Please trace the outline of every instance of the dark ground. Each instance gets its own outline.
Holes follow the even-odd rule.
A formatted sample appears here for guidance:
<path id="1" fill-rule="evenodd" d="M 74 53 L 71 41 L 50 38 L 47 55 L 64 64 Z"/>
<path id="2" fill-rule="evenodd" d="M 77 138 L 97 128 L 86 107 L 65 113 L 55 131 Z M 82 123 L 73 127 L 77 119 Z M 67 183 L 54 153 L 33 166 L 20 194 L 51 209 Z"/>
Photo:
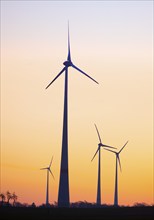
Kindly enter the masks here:
<path id="1" fill-rule="evenodd" d="M 112 207 L 98 208 L 34 208 L 12 207 L 0 207 L 0 220 L 32 220 L 48 220 L 48 219 L 52 220 L 63 219 L 68 220 L 66 219 L 94 220 L 108 220 L 112 219 L 121 220 L 150 220 L 154 219 L 154 207 L 150 206 L 146 207 L 120 207 L 116 208 Z"/>

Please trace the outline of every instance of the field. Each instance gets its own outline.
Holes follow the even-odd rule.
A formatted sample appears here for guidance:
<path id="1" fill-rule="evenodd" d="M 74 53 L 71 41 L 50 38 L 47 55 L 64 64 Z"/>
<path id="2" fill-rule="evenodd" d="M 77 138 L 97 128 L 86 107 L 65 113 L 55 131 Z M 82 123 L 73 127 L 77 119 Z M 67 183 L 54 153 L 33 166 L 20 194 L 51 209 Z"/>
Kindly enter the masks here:
<path id="1" fill-rule="evenodd" d="M 22 207 L 0 207 L 0 219 L 3 220 L 10 220 L 14 219 L 19 220 L 25 220 L 23 219 L 29 220 L 33 219 L 34 220 L 45 220 L 52 219 L 50 220 L 65 219 L 72 219 L 97 220 L 102 220 L 100 219 L 107 220 L 113 219 L 124 220 L 152 220 L 154 216 L 154 207 L 150 206 L 146 207 L 120 207 L 116 208 L 112 207 L 96 208 L 36 208 L 28 207 L 30 208 Z"/>

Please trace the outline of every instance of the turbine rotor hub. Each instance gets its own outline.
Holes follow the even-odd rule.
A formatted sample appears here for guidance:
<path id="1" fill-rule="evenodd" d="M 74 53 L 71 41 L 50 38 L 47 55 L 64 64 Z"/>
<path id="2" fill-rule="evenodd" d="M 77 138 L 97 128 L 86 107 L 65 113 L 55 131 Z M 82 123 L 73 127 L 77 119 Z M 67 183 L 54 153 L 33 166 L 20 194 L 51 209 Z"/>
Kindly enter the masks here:
<path id="1" fill-rule="evenodd" d="M 68 67 L 72 65 L 72 62 L 70 61 L 66 61 L 62 64 L 67 67 Z"/>

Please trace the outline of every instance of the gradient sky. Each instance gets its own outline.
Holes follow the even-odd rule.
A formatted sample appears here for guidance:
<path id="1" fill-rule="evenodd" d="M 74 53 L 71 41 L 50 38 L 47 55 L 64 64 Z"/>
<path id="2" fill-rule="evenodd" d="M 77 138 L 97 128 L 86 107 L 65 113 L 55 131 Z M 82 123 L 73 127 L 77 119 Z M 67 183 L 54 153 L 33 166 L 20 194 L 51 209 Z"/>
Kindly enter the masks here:
<path id="1" fill-rule="evenodd" d="M 72 60 L 74 64 L 98 81 L 99 86 L 75 70 L 69 69 L 69 153 L 70 197 L 71 202 L 85 200 L 92 202 L 96 202 L 97 168 L 97 157 L 91 162 L 92 157 L 97 149 L 98 139 L 94 124 L 96 123 L 104 143 L 120 149 L 128 139 L 128 144 L 121 154 L 122 173 L 119 172 L 119 205 L 132 205 L 136 202 L 145 202 L 152 205 L 153 201 L 153 1 L 23 1 L 1 1 L 1 192 L 16 192 L 20 202 L 41 204 L 45 202 L 46 172 L 39 169 L 48 165 L 53 154 L 54 155 L 52 170 L 56 180 L 50 179 L 50 203 L 57 201 L 59 180 L 62 134 L 63 112 L 64 80 L 64 74 L 47 90 L 44 89 L 52 79 L 60 72 L 67 57 L 67 22 L 70 21 L 70 35 Z M 115 154 L 102 150 L 102 183 L 102 203 L 113 204 L 115 165 Z"/>

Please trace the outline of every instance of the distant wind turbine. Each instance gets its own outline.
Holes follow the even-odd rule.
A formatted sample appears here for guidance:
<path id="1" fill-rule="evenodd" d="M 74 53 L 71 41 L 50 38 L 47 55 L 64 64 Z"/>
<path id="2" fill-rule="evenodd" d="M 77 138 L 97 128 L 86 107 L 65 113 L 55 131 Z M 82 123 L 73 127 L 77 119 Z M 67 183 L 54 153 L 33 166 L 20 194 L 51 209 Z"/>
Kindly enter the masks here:
<path id="1" fill-rule="evenodd" d="M 61 161 L 60 176 L 59 186 L 58 199 L 58 206 L 61 207 L 69 207 L 69 184 L 68 165 L 68 109 L 67 111 L 68 105 L 68 68 L 71 67 L 72 67 L 98 84 L 98 82 L 84 72 L 72 63 L 71 57 L 70 46 L 69 28 L 69 24 L 68 27 L 68 53 L 67 60 L 63 63 L 64 65 L 64 67 L 60 72 L 49 84 L 46 88 L 47 89 L 64 71 L 65 73 L 65 79 L 64 98 L 64 107 L 63 124 L 63 128 L 62 147 Z"/>
<path id="2" fill-rule="evenodd" d="M 101 147 L 115 148 L 107 145 L 104 145 L 101 140 L 101 138 L 97 127 L 95 123 L 95 127 L 98 135 L 99 141 L 98 147 L 95 154 L 94 155 L 91 161 L 93 161 L 93 160 L 95 157 L 97 153 L 99 153 L 98 158 L 98 177 L 97 190 L 97 194 L 96 203 L 97 205 L 101 205 L 101 173 L 100 175 L 101 171 Z"/>
<path id="3" fill-rule="evenodd" d="M 39 170 L 47 170 L 47 180 L 46 193 L 46 205 L 48 208 L 49 204 L 49 171 L 54 179 L 54 176 L 50 168 L 51 168 L 52 160 L 53 162 L 53 156 L 51 160 L 51 161 L 48 167 L 42 168 Z"/>
<path id="4" fill-rule="evenodd" d="M 120 171 L 121 169 L 121 164 L 119 155 L 124 148 L 128 142 L 128 140 L 120 150 L 119 152 L 116 152 L 112 150 L 106 149 L 104 150 L 107 150 L 113 153 L 115 153 L 116 157 L 116 163 L 115 178 L 115 186 L 114 201 L 114 206 L 118 206 L 118 164 L 119 162 Z"/>

